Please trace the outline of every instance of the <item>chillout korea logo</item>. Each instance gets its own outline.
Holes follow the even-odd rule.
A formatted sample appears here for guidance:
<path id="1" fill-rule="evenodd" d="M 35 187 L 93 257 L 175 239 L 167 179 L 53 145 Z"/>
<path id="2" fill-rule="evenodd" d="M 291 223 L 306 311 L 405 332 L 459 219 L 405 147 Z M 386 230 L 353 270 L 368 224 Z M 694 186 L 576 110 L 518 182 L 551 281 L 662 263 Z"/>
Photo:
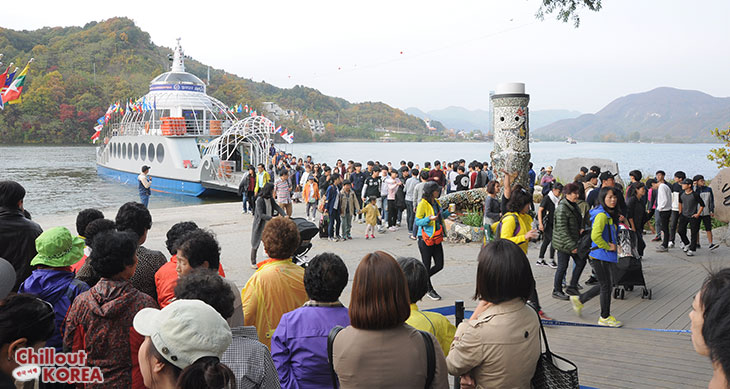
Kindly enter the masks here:
<path id="1" fill-rule="evenodd" d="M 86 366 L 87 354 L 84 350 L 70 353 L 57 353 L 55 349 L 47 347 L 36 350 L 32 348 L 23 348 L 16 351 L 15 360 L 20 366 L 13 370 L 12 376 L 19 381 L 29 381 L 40 377 L 41 382 L 70 384 L 83 383 L 104 383 L 103 375 L 99 367 L 92 367 Z"/>

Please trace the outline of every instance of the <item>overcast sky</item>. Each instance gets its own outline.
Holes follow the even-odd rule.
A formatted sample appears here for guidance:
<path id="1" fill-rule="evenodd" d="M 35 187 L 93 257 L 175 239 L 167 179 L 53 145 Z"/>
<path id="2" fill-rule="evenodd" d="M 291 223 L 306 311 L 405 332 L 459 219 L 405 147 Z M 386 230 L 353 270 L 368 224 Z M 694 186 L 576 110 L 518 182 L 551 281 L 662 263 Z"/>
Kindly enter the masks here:
<path id="1" fill-rule="evenodd" d="M 455 105 L 473 109 L 488 109 L 488 92 L 501 82 L 526 82 L 532 109 L 568 109 L 594 113 L 616 97 L 664 86 L 699 90 L 721 98 L 730 95 L 730 0 L 685 1 L 671 0 L 604 0 L 604 8 L 598 13 L 582 11 L 580 28 L 556 21 L 551 14 L 542 22 L 533 17 L 541 2 L 534 0 L 429 1 L 329 1 L 307 0 L 279 1 L 138 1 L 110 2 L 106 1 L 35 1 L 26 12 L 18 13 L 7 7 L 0 14 L 0 26 L 18 30 L 54 26 L 80 25 L 116 16 L 127 16 L 150 35 L 154 43 L 171 48 L 179 36 L 187 54 L 209 65 L 258 81 L 262 80 L 280 87 L 303 85 L 355 102 L 382 101 L 398 108 L 417 107 L 426 111 Z"/>

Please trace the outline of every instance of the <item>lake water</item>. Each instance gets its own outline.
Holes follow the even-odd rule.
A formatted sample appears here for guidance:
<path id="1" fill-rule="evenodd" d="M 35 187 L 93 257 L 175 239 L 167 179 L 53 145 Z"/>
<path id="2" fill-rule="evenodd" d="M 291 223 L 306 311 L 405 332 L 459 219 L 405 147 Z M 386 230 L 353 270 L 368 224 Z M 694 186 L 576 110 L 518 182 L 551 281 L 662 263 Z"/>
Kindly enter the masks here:
<path id="1" fill-rule="evenodd" d="M 87 146 L 0 146 L 0 180 L 10 179 L 20 182 L 26 189 L 25 207 L 34 215 L 45 215 L 70 212 L 75 213 L 85 208 L 114 208 L 128 201 L 138 201 L 137 186 L 124 185 L 103 179 L 97 175 L 95 164 L 95 148 Z M 539 142 L 531 144 L 532 161 L 536 167 L 554 165 L 556 160 L 561 158 L 586 157 L 611 159 L 618 162 L 621 175 L 626 181 L 629 170 L 639 169 L 646 175 L 662 169 L 671 174 L 677 170 L 683 170 L 690 175 L 703 174 L 707 178 L 713 178 L 717 171 L 715 164 L 706 158 L 710 149 L 718 146 L 713 144 L 634 144 L 612 143 L 581 143 L 573 145 L 561 142 Z M 400 160 L 411 160 L 423 166 L 424 161 L 442 160 L 451 161 L 463 158 L 468 161 L 475 160 L 488 160 L 493 147 L 492 143 L 390 143 L 349 142 L 345 143 L 312 143 L 284 145 L 285 150 L 300 156 L 312 155 L 315 161 L 323 161 L 331 164 L 338 159 L 359 161 L 378 160 L 382 163 L 391 162 L 397 165 Z M 154 193 L 149 203 L 151 208 L 158 208 L 236 200 L 232 197 L 198 198 Z"/>

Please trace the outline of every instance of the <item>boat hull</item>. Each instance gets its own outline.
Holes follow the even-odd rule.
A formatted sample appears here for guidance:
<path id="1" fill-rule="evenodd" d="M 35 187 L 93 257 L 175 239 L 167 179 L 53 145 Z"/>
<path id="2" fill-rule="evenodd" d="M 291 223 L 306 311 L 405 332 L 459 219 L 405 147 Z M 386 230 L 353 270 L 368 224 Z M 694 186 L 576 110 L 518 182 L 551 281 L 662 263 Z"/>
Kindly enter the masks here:
<path id="1" fill-rule="evenodd" d="M 153 180 L 152 191 L 165 193 L 178 194 L 198 197 L 204 194 L 208 191 L 200 182 L 196 182 L 174 179 L 153 176 L 152 179 Z M 124 184 L 138 186 L 137 179 L 138 173 L 127 172 L 102 166 L 97 164 L 97 173 L 101 176 L 105 177 Z"/>

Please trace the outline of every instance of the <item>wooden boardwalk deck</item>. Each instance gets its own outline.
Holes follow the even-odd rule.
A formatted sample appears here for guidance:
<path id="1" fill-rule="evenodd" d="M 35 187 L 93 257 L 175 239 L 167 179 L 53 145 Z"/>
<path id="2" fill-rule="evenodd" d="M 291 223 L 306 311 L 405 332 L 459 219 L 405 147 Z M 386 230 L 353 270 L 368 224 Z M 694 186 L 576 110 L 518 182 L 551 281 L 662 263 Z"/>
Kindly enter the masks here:
<path id="1" fill-rule="evenodd" d="M 652 300 L 641 299 L 641 287 L 636 287 L 633 292 L 626 292 L 624 300 L 612 299 L 611 313 L 625 324 L 621 329 L 570 326 L 546 326 L 549 343 L 555 353 L 577 364 L 582 385 L 603 389 L 614 388 L 706 388 L 713 373 L 709 360 L 695 353 L 689 333 L 650 331 L 643 329 L 674 330 L 689 330 L 691 303 L 707 274 L 707 268 L 717 269 L 730 266 L 729 250 L 725 245 L 713 252 L 702 248 L 694 258 L 687 257 L 679 248 L 666 253 L 654 253 L 654 245 L 650 244 L 643 265 L 647 286 L 652 289 Z M 545 312 L 556 320 L 577 323 L 596 324 L 600 311 L 598 297 L 586 302 L 581 319 L 575 315 L 569 302 L 558 300 L 551 297 L 554 269 L 533 266 L 541 304 Z M 473 294 L 473 279 L 466 283 L 449 285 L 442 302 L 423 302 L 424 308 L 452 300 L 454 291 L 464 297 Z M 464 261 L 454 260 L 462 267 L 472 267 L 475 272 L 476 265 L 473 260 Z M 529 257 L 533 264 L 537 256 L 537 247 L 531 247 Z M 467 309 L 473 309 L 476 303 L 464 298 Z M 451 273 L 459 271 L 448 265 L 444 271 Z M 580 283 L 587 278 L 590 271 L 587 266 Z M 704 248 L 708 244 L 703 240 Z"/>

